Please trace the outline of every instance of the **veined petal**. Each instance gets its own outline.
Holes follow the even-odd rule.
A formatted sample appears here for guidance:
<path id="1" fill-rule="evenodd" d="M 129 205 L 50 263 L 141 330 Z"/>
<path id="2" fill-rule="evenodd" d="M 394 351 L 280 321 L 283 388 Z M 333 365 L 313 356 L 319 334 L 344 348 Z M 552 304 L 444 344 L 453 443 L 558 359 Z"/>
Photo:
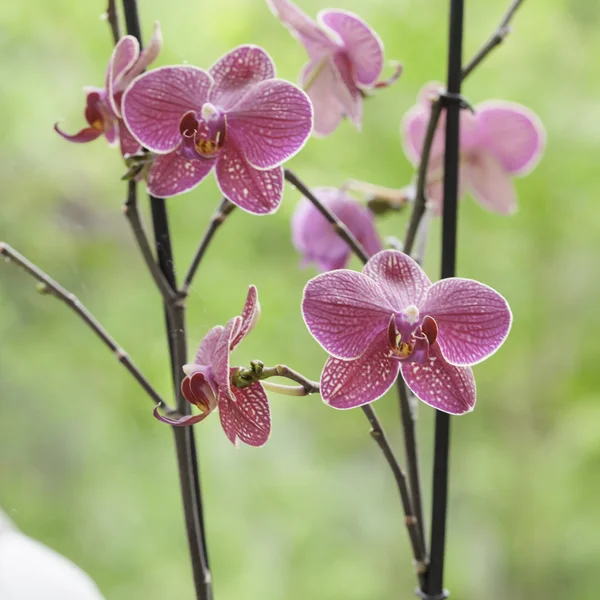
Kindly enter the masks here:
<path id="1" fill-rule="evenodd" d="M 338 80 L 338 84 L 336 87 L 338 98 L 344 110 L 344 114 L 353 124 L 358 131 L 361 131 L 363 111 L 363 100 L 362 93 L 355 83 L 353 73 L 353 67 L 347 55 L 340 52 L 332 59 L 334 64 L 333 72 Z"/>
<path id="2" fill-rule="evenodd" d="M 493 212 L 505 215 L 515 214 L 517 206 L 517 198 L 514 184 L 510 176 L 497 159 L 487 152 L 481 151 L 468 158 L 463 167 L 465 180 L 468 187 L 475 199 L 485 208 Z"/>
<path id="3" fill-rule="evenodd" d="M 138 40 L 134 36 L 126 35 L 120 39 L 114 48 L 110 59 L 106 75 L 106 88 L 111 108 L 116 115 L 120 117 L 122 113 L 114 96 L 119 91 L 125 90 L 120 84 L 125 74 L 128 72 L 138 59 L 140 49 Z"/>
<path id="4" fill-rule="evenodd" d="M 424 271 L 411 257 L 397 250 L 384 250 L 371 257 L 363 269 L 363 273 L 376 282 L 379 288 L 390 304 L 396 311 L 400 311 L 410 305 L 420 306 L 431 283 Z"/>
<path id="5" fill-rule="evenodd" d="M 407 385 L 419 399 L 436 409 L 450 414 L 459 415 L 473 410 L 476 400 L 476 388 L 472 368 L 450 365 L 444 358 L 437 343 L 429 347 L 430 358 L 429 362 L 422 364 L 411 362 L 402 362 L 401 367 L 402 375 Z"/>
<path id="6" fill-rule="evenodd" d="M 356 15 L 350 12 L 338 10 L 323 10 L 318 15 L 318 21 L 336 32 L 342 40 L 352 64 L 356 83 L 362 86 L 368 87 L 375 84 L 383 69 L 383 44 L 379 36 L 366 22 Z"/>
<path id="7" fill-rule="evenodd" d="M 361 356 L 353 360 L 343 360 L 329 356 L 322 372 L 320 382 L 320 392 L 324 402 L 336 409 L 351 409 L 368 403 L 378 399 L 387 392 L 396 380 L 400 366 L 399 361 L 391 356 L 387 336 L 387 330 L 377 335 Z"/>
<path id="8" fill-rule="evenodd" d="M 358 272 L 343 269 L 321 274 L 309 281 L 303 290 L 302 311 L 305 323 L 311 334 L 327 352 L 338 358 L 347 359 L 356 358 L 362 354 L 377 335 L 382 331 L 387 331 L 390 318 L 395 311 L 376 283 L 370 278 Z"/>
<path id="9" fill-rule="evenodd" d="M 312 59 L 321 57 L 325 54 L 330 53 L 338 49 L 342 42 L 337 34 L 329 29 L 327 33 L 320 28 L 316 22 L 307 15 L 292 2 L 289 0 L 267 0 L 267 3 L 276 17 L 290 30 L 291 34 L 301 42 Z"/>
<path id="10" fill-rule="evenodd" d="M 219 399 L 219 410 L 222 426 L 228 438 L 235 444 L 237 439 L 251 446 L 258 447 L 263 446 L 268 440 L 271 428 L 270 411 L 266 394 L 260 382 L 256 382 L 243 389 L 232 387 L 235 401 L 225 397 Z"/>
<path id="11" fill-rule="evenodd" d="M 194 415 L 183 416 L 177 419 L 170 418 L 163 415 L 159 412 L 159 406 L 156 406 L 153 412 L 154 417 L 160 421 L 169 425 L 182 427 L 185 426 L 190 426 L 203 420 L 212 413 L 206 412 Z"/>
<path id="12" fill-rule="evenodd" d="M 226 111 L 235 104 L 259 82 L 275 77 L 275 66 L 271 57 L 264 49 L 254 45 L 243 45 L 234 49 L 225 55 L 212 66 L 209 71 L 214 80 L 214 85 L 210 93 L 210 102 Z"/>
<path id="13" fill-rule="evenodd" d="M 177 151 L 155 157 L 147 176 L 147 187 L 150 194 L 163 198 L 178 195 L 193 189 L 207 176 L 215 164 L 215 159 L 189 160 L 179 155 Z"/>
<path id="14" fill-rule="evenodd" d="M 194 363 L 198 365 L 210 366 L 212 364 L 214 353 L 221 335 L 224 330 L 223 326 L 219 325 L 212 328 L 204 337 L 200 344 L 196 353 Z"/>
<path id="15" fill-rule="evenodd" d="M 496 101 L 487 101 L 477 107 L 477 118 L 480 128 L 480 145 L 496 158 L 505 170 L 512 174 L 525 174 L 533 169 L 541 157 L 545 146 L 546 134 L 543 125 L 537 115 L 525 107 L 515 103 Z"/>
<path id="16" fill-rule="evenodd" d="M 141 145 L 156 153 L 165 154 L 175 149 L 181 143 L 180 121 L 184 114 L 190 111 L 196 111 L 199 115 L 203 105 L 206 101 L 212 81 L 211 76 L 201 69 L 190 66 L 174 66 L 154 69 L 141 75 L 134 80 L 123 96 L 122 105 L 124 119 L 128 128 Z"/>
<path id="17" fill-rule="evenodd" d="M 472 365 L 482 361 L 494 353 L 506 339 L 512 322 L 512 316 L 508 303 L 498 292 L 483 284 L 469 279 L 449 278 L 437 282 L 431 287 L 421 308 L 421 312 L 432 317 L 436 322 L 438 329 L 437 341 L 443 354 L 448 362 L 457 365 Z"/>
<path id="18" fill-rule="evenodd" d="M 226 198 L 244 210 L 254 214 L 271 214 L 279 208 L 283 194 L 283 167 L 277 167 L 267 170 L 258 170 L 248 162 L 233 135 L 228 135 L 227 141 L 217 159 L 216 170 L 217 182 L 221 191 Z"/>
<path id="19" fill-rule="evenodd" d="M 85 127 L 75 134 L 68 134 L 63 131 L 59 128 L 58 123 L 55 123 L 54 130 L 65 139 L 72 142 L 77 143 L 86 143 L 94 140 L 103 135 L 104 131 L 91 127 Z"/>
<path id="20" fill-rule="evenodd" d="M 121 153 L 124 158 L 139 153 L 142 149 L 140 145 L 131 134 L 122 120 L 119 120 L 119 136 Z"/>
<path id="21" fill-rule="evenodd" d="M 237 143 L 251 165 L 261 169 L 268 169 L 279 165 L 297 153 L 303 146 L 310 135 L 313 125 L 311 102 L 305 92 L 289 82 L 277 79 L 270 79 L 257 84 L 233 107 L 227 112 L 227 123 L 228 133 L 233 133 Z"/>
<path id="22" fill-rule="evenodd" d="M 238 344 L 250 333 L 256 324 L 260 316 L 261 309 L 258 297 L 257 288 L 252 284 L 249 289 L 239 324 L 239 328 L 234 334 L 231 343 L 230 351 L 233 351 Z"/>
<path id="23" fill-rule="evenodd" d="M 214 380 L 218 389 L 219 397 L 219 403 L 222 396 L 231 398 L 232 391 L 232 387 L 230 379 L 230 362 L 229 358 L 231 350 L 231 342 L 236 331 L 239 330 L 241 317 L 233 317 L 227 324 L 216 342 L 213 353 L 211 366 Z"/>

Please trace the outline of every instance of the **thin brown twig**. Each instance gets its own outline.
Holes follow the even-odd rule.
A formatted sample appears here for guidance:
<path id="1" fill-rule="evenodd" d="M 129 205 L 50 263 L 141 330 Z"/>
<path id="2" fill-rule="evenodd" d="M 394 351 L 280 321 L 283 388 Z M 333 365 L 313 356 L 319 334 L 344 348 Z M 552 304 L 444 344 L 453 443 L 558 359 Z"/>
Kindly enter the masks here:
<path id="1" fill-rule="evenodd" d="M 0 243 L 0 254 L 20 267 L 42 285 L 42 292 L 53 296 L 65 304 L 79 316 L 82 320 L 113 353 L 118 360 L 130 373 L 155 403 L 165 406 L 167 411 L 172 410 L 166 404 L 160 395 L 130 359 L 128 355 L 75 295 L 61 286 L 38 267 L 10 246 L 4 243 Z"/>
<path id="2" fill-rule="evenodd" d="M 510 32 L 510 22 L 518 9 L 524 0 L 514 0 L 498 26 L 490 38 L 473 57 L 462 70 L 462 80 L 464 81 L 485 58 L 498 46 L 504 41 Z"/>
<path id="3" fill-rule="evenodd" d="M 105 15 L 106 15 L 106 19 L 109 24 L 115 46 L 121 37 L 121 33 L 118 15 L 115 0 L 108 0 L 107 9 Z"/>

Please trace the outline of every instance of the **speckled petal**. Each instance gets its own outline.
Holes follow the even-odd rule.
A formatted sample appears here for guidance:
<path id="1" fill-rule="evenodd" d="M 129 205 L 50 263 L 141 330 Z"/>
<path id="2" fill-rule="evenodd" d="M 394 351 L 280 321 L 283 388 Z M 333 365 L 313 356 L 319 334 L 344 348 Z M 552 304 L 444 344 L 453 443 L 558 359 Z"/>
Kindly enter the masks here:
<path id="1" fill-rule="evenodd" d="M 427 291 L 431 285 L 431 282 L 421 267 L 410 257 L 404 253 L 397 250 L 384 250 L 374 255 L 367 263 L 363 269 L 363 273 L 375 281 L 391 306 L 400 311 L 410 305 L 415 305 L 419 307 L 424 298 Z"/>
<path id="2" fill-rule="evenodd" d="M 201 69 L 190 66 L 174 66 L 155 69 L 137 77 L 125 92 L 122 103 L 123 114 L 127 126 L 133 135 L 143 146 L 156 153 L 165 154 L 175 149 L 181 142 L 180 122 L 183 115 L 191 110 L 199 113 L 208 96 L 208 91 L 212 83 L 210 75 Z"/>
<path id="3" fill-rule="evenodd" d="M 302 311 L 304 320 L 309 331 L 328 353 L 343 359 L 353 359 L 361 355 L 380 332 L 386 330 L 394 310 L 374 281 L 361 273 L 344 269 L 321 274 L 309 281 L 305 287 L 302 302 Z"/>
<path id="4" fill-rule="evenodd" d="M 227 324 L 216 342 L 213 353 L 211 366 L 212 368 L 212 373 L 218 392 L 222 396 L 231 397 L 230 366 L 230 362 L 229 358 L 231 350 L 231 342 L 236 331 L 239 330 L 241 319 L 240 317 L 233 317 Z"/>
<path id="5" fill-rule="evenodd" d="M 420 364 L 412 362 L 402 362 L 401 367 L 401 373 L 407 385 L 418 398 L 427 404 L 443 412 L 458 415 L 466 413 L 474 409 L 476 398 L 476 389 L 474 376 L 471 368 L 451 365 L 444 358 L 437 343 L 434 343 L 429 350 L 431 358 L 428 363 Z"/>
<path id="6" fill-rule="evenodd" d="M 345 49 L 352 63 L 356 82 L 362 86 L 372 86 L 378 80 L 383 68 L 383 44 L 376 32 L 364 21 L 360 17 L 349 12 L 337 10 L 324 10 L 319 13 L 318 21 L 335 31 L 343 41 Z"/>
<path id="7" fill-rule="evenodd" d="M 282 167 L 266 170 L 258 170 L 249 163 L 240 149 L 235 139 L 230 135 L 225 146 L 217 160 L 216 175 L 219 187 L 224 196 L 242 209 L 254 214 L 271 214 L 279 208 L 283 194 L 283 171 Z"/>
<path id="8" fill-rule="evenodd" d="M 214 85 L 210 92 L 210 102 L 222 109 L 227 110 L 235 104 L 259 82 L 275 77 L 275 66 L 272 59 L 264 49 L 253 45 L 244 45 L 236 48 L 225 55 L 212 66 L 209 71 L 214 80 Z"/>
<path id="9" fill-rule="evenodd" d="M 235 436 L 241 441 L 251 446 L 258 447 L 263 446 L 269 438 L 271 427 L 270 411 L 267 396 L 260 382 L 256 382 L 250 386 L 242 389 L 234 387 L 232 389 L 236 401 L 221 401 L 219 405 L 222 414 L 222 407 L 226 405 L 226 413 L 231 418 L 221 419 L 224 428 L 234 426 Z M 226 430 L 227 437 L 231 440 L 230 432 Z"/>
<path id="10" fill-rule="evenodd" d="M 277 79 L 271 79 L 257 84 L 233 107 L 227 112 L 227 122 L 228 134 L 233 133 L 236 140 L 250 164 L 261 169 L 268 169 L 279 165 L 297 153 L 303 146 L 310 135 L 313 126 L 311 102 L 305 92 L 291 83 Z"/>
<path id="11" fill-rule="evenodd" d="M 469 279 L 451 278 L 439 281 L 432 286 L 420 311 L 430 316 L 436 321 L 438 332 L 437 340 L 443 354 L 448 362 L 457 365 L 472 365 L 482 361 L 491 355 L 502 345 L 510 330 L 512 315 L 507 302 L 498 292 L 483 284 Z"/>
<path id="12" fill-rule="evenodd" d="M 204 337 L 200 344 L 196 353 L 194 363 L 198 365 L 210 366 L 212 363 L 215 350 L 219 340 L 224 330 L 223 326 L 219 325 L 212 328 Z"/>
<path id="13" fill-rule="evenodd" d="M 257 289 L 254 285 L 250 285 L 249 289 L 239 324 L 239 329 L 235 331 L 231 342 L 230 351 L 233 351 L 238 344 L 250 333 L 258 321 L 260 315 L 261 309 L 258 297 Z"/>
<path id="14" fill-rule="evenodd" d="M 544 128 L 539 118 L 532 111 L 521 105 L 513 103 L 500 101 L 488 101 L 477 106 L 477 119 L 480 127 L 481 147 L 493 155 L 500 163 L 505 170 L 512 174 L 525 174 L 533 169 L 539 160 L 544 150 L 546 136 Z"/>
<path id="15" fill-rule="evenodd" d="M 390 356 L 388 339 L 386 330 L 378 335 L 359 358 L 352 360 L 343 360 L 329 356 L 322 373 L 320 383 L 320 392 L 324 402 L 336 409 L 351 409 L 371 402 L 383 396 L 390 388 L 396 380 L 400 366 L 398 360 Z"/>
<path id="16" fill-rule="evenodd" d="M 209 173 L 215 164 L 215 160 L 189 160 L 179 155 L 177 150 L 168 154 L 156 156 L 149 171 L 147 179 L 147 185 L 149 193 L 157 197 L 169 197 L 184 193 L 196 187 Z"/>

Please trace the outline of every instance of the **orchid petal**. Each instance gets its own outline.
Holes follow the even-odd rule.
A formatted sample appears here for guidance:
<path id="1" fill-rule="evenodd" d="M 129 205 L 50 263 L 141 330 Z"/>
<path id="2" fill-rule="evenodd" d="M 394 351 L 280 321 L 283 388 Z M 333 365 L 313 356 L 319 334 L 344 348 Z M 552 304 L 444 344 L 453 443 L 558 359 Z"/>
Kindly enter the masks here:
<path id="1" fill-rule="evenodd" d="M 268 169 L 279 165 L 297 153 L 303 146 L 310 135 L 313 124 L 311 103 L 306 93 L 296 86 L 283 80 L 271 79 L 257 84 L 233 107 L 227 112 L 227 125 L 229 134 L 233 133 L 237 142 L 251 165 L 261 169 Z"/>
<path id="2" fill-rule="evenodd" d="M 454 365 L 472 365 L 482 361 L 494 353 L 502 344 L 508 335 L 512 320 L 512 316 L 509 306 L 504 297 L 491 288 L 479 282 L 468 279 L 450 278 L 436 282 L 430 289 L 421 310 L 423 314 L 427 314 L 435 320 L 438 328 L 437 341 L 446 360 Z"/>
<path id="3" fill-rule="evenodd" d="M 220 396 L 224 395 L 231 398 L 230 365 L 231 342 L 235 334 L 239 330 L 241 319 L 239 316 L 230 319 L 221 334 L 215 345 L 211 362 L 212 372 L 216 386 L 219 391 Z"/>
<path id="4" fill-rule="evenodd" d="M 371 402 L 383 396 L 390 388 L 396 380 L 400 366 L 399 361 L 391 356 L 386 331 L 379 333 L 361 356 L 353 360 L 343 360 L 333 357 L 329 357 L 324 367 L 320 381 L 320 392 L 324 402 L 336 409 L 351 409 Z"/>
<path id="5" fill-rule="evenodd" d="M 333 60 L 335 67 L 332 71 L 339 80 L 336 89 L 338 98 L 344 110 L 344 114 L 353 124 L 358 131 L 361 131 L 363 112 L 363 98 L 361 90 L 355 85 L 353 74 L 353 67 L 346 54 L 337 54 Z"/>
<path id="6" fill-rule="evenodd" d="M 210 366 L 212 363 L 214 354 L 219 340 L 224 330 L 223 326 L 219 325 L 212 328 L 204 337 L 200 344 L 196 353 L 194 363 L 198 365 Z"/>
<path id="7" fill-rule="evenodd" d="M 124 119 L 128 128 L 141 145 L 156 153 L 165 154 L 175 149 L 181 142 L 180 122 L 183 115 L 190 111 L 200 112 L 207 98 L 212 79 L 204 70 L 190 66 L 160 67 L 143 74 L 134 80 L 123 96 L 122 106 Z"/>
<path id="8" fill-rule="evenodd" d="M 329 29 L 327 33 L 320 28 L 316 22 L 307 15 L 293 3 L 289 0 L 267 0 L 267 3 L 276 17 L 290 30 L 291 34 L 301 42 L 312 59 L 317 58 L 321 58 L 324 54 L 331 53 L 339 49 L 339 44 L 335 42 L 342 42 L 337 34 Z M 330 35 L 327 34 L 331 31 Z"/>
<path id="9" fill-rule="evenodd" d="M 111 119 L 104 122 L 104 134 L 110 146 L 115 147 L 119 140 L 119 122 L 115 119 Z"/>
<path id="10" fill-rule="evenodd" d="M 132 68 L 127 74 L 127 79 L 121 84 L 125 87 L 132 80 L 144 71 L 158 56 L 162 48 L 163 39 L 159 23 L 155 22 L 153 30 L 153 33 L 149 42 L 143 49 L 138 59 Z"/>
<path id="11" fill-rule="evenodd" d="M 77 143 L 85 143 L 90 142 L 94 140 L 103 135 L 103 131 L 92 127 L 88 127 L 81 129 L 78 133 L 74 134 L 68 134 L 62 131 L 59 127 L 57 122 L 54 126 L 54 130 L 65 139 L 72 142 Z"/>
<path id="12" fill-rule="evenodd" d="M 137 154 L 141 152 L 142 148 L 138 142 L 133 137 L 122 120 L 119 120 L 119 136 L 121 153 L 124 158 L 128 158 L 126 157 Z"/>
<path id="13" fill-rule="evenodd" d="M 226 198 L 244 210 L 254 214 L 271 214 L 279 208 L 283 194 L 283 167 L 277 167 L 267 170 L 258 170 L 248 162 L 233 136 L 229 135 L 226 143 L 217 159 L 216 170 L 217 182 L 222 193 Z"/>
<path id="14" fill-rule="evenodd" d="M 236 48 L 225 55 L 212 66 L 209 71 L 214 80 L 214 85 L 210 93 L 210 102 L 226 111 L 239 101 L 248 91 L 253 86 L 264 80 L 273 78 L 275 74 L 275 66 L 272 59 L 264 49 L 253 45 L 244 45 Z"/>
<path id="15" fill-rule="evenodd" d="M 233 351 L 238 344 L 250 333 L 255 326 L 260 316 L 261 309 L 258 297 L 257 288 L 252 284 L 249 289 L 239 324 L 239 329 L 235 332 L 231 342 L 230 351 Z"/>
<path id="16" fill-rule="evenodd" d="M 466 183 L 475 199 L 485 208 L 493 212 L 505 215 L 513 214 L 517 207 L 517 199 L 515 187 L 509 175 L 498 161 L 491 154 L 482 151 L 469 158 L 468 163 L 464 166 Z"/>
<path id="17" fill-rule="evenodd" d="M 219 403 L 221 422 L 228 438 L 234 443 L 235 438 L 251 446 L 258 447 L 263 446 L 268 440 L 271 428 L 270 410 L 266 393 L 260 382 L 256 382 L 251 385 L 242 389 L 234 387 L 232 389 L 236 401 L 228 399 L 221 399 Z"/>
<path id="18" fill-rule="evenodd" d="M 354 77 L 359 85 L 367 87 L 375 84 L 383 69 L 383 44 L 377 33 L 363 20 L 353 13 L 337 10 L 324 10 L 319 13 L 318 21 L 336 32 L 342 40 L 353 67 Z"/>
<path id="19" fill-rule="evenodd" d="M 121 112 L 115 97 L 118 91 L 124 91 L 124 86 L 119 85 L 126 74 L 136 62 L 139 56 L 140 46 L 138 41 L 134 36 L 128 35 L 121 38 L 116 45 L 113 50 L 109 63 L 106 76 L 106 89 L 111 108 L 115 114 L 120 118 Z"/>
<path id="20" fill-rule="evenodd" d="M 193 189 L 207 176 L 215 164 L 214 160 L 205 159 L 189 160 L 179 155 L 177 150 L 168 154 L 155 156 L 147 177 L 147 187 L 150 194 L 154 196 L 163 198 L 178 195 Z"/>
<path id="21" fill-rule="evenodd" d="M 194 415 L 183 416 L 177 419 L 170 418 L 162 415 L 159 411 L 160 406 L 156 406 L 153 412 L 154 417 L 161 422 L 166 423 L 170 425 L 179 427 L 190 426 L 203 420 L 212 413 L 206 412 Z"/>
<path id="22" fill-rule="evenodd" d="M 418 308 L 431 284 L 431 282 L 421 267 L 408 255 L 397 250 L 383 250 L 370 258 L 363 269 L 363 273 L 376 282 L 379 288 L 390 304 L 396 311 L 400 311 L 410 305 L 416 305 Z"/>
<path id="23" fill-rule="evenodd" d="M 343 269 L 321 274 L 309 281 L 305 287 L 302 302 L 302 310 L 304 321 L 311 334 L 327 352 L 338 358 L 347 359 L 356 358 L 362 354 L 380 331 L 387 329 L 390 318 L 394 310 L 376 283 L 368 277 L 358 272 Z"/>
<path id="24" fill-rule="evenodd" d="M 477 106 L 477 117 L 481 132 L 481 147 L 486 150 L 496 158 L 505 170 L 512 174 L 525 174 L 533 169 L 539 160 L 544 150 L 546 136 L 544 128 L 539 118 L 532 111 L 521 105 L 509 102 L 495 101 L 489 101 Z"/>
<path id="25" fill-rule="evenodd" d="M 430 357 L 429 362 L 421 364 L 407 361 L 401 363 L 401 371 L 406 384 L 419 399 L 440 411 L 455 415 L 464 414 L 474 409 L 476 398 L 476 389 L 474 376 L 471 368 L 451 365 L 444 358 L 437 343 L 429 347 Z"/>
<path id="26" fill-rule="evenodd" d="M 217 407 L 217 399 L 213 388 L 204 371 L 198 371 L 192 373 L 184 378 L 181 385 L 181 390 L 184 397 L 190 403 L 195 405 L 204 412 L 209 412 L 213 410 Z"/>

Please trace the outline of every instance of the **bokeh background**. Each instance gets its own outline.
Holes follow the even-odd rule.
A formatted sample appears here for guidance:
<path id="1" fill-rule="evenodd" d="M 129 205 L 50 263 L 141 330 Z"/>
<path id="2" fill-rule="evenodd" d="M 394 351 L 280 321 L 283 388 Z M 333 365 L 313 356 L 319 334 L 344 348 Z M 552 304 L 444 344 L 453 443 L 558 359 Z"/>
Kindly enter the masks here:
<path id="1" fill-rule="evenodd" d="M 526 1 L 515 20 L 513 34 L 468 81 L 465 92 L 473 102 L 498 97 L 526 104 L 539 114 L 548 129 L 547 153 L 534 173 L 518 182 L 519 212 L 510 219 L 492 215 L 467 198 L 460 208 L 459 274 L 484 281 L 506 295 L 516 316 L 509 340 L 493 358 L 475 369 L 479 392 L 476 412 L 453 420 L 452 473 L 446 585 L 457 598 L 495 600 L 596 599 L 600 582 L 600 478 L 599 214 L 600 86 L 598 72 L 600 5 L 586 0 Z M 0 504 L 21 529 L 71 558 L 92 575 L 109 600 L 192 598 L 192 590 L 171 432 L 151 417 L 151 403 L 110 354 L 62 304 L 36 293 L 33 281 L 4 261 L 0 266 Z M 101 85 L 111 47 L 108 26 L 100 20 L 104 1 L 25 0 L 0 6 L 0 115 L 1 239 L 13 245 L 81 297 L 165 395 L 171 392 L 160 302 L 133 243 L 121 210 L 124 194 L 120 156 L 101 141 L 82 146 L 68 144 L 51 130 L 56 119 L 73 132 L 82 125 L 83 85 Z M 214 416 L 197 428 L 212 571 L 218 600 L 365 600 L 412 597 L 413 579 L 410 552 L 394 485 L 360 411 L 336 412 L 313 398 L 272 397 L 273 435 L 265 449 L 232 448 Z M 190 352 L 209 328 L 239 313 L 249 283 L 258 285 L 263 310 L 260 324 L 237 352 L 235 364 L 259 357 L 267 364 L 283 361 L 316 379 L 326 356 L 304 329 L 299 309 L 302 288 L 314 270 L 301 270 L 290 242 L 289 221 L 299 194 L 289 188 L 276 216 L 259 218 L 237 211 L 220 231 L 198 275 L 188 306 Z M 447 3 L 440 0 L 341 0 L 334 5 L 359 13 L 381 33 L 388 57 L 402 60 L 406 70 L 398 84 L 368 102 L 361 136 L 346 123 L 327 140 L 313 140 L 290 164 L 310 185 L 337 185 L 352 177 L 400 188 L 413 176 L 400 144 L 399 122 L 425 81 L 444 79 Z M 236 44 L 260 43 L 275 57 L 280 76 L 294 80 L 305 59 L 303 49 L 272 16 L 263 0 L 140 0 L 144 38 L 149 39 L 153 20 L 160 20 L 166 43 L 157 65 L 188 62 L 206 67 Z M 190 194 L 168 201 L 178 267 L 184 269 L 219 197 L 212 177 Z M 482 0 L 467 3 L 465 57 L 471 55 L 495 27 L 507 3 Z M 433 410 L 421 405 L 419 427 L 425 495 L 429 499 Z M 392 393 L 375 404 L 398 450 L 402 449 L 396 398 Z M 383 235 L 402 236 L 408 215 L 395 213 L 379 220 Z M 434 224 L 425 266 L 433 278 L 438 274 L 439 223 Z M 327 6 L 323 0 L 300 1 L 310 15 Z"/>

